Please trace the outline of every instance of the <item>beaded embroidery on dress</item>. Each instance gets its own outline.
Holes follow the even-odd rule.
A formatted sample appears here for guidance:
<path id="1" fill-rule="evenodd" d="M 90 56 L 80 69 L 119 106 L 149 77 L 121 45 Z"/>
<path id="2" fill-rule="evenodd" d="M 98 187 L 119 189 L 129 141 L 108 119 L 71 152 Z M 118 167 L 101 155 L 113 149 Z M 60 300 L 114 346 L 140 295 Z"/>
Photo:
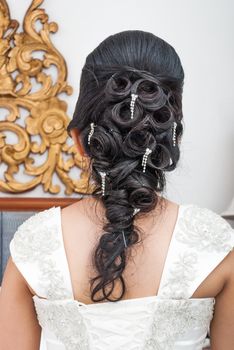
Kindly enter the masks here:
<path id="1" fill-rule="evenodd" d="M 41 346 L 41 350 L 172 350 L 201 350 L 213 315 L 215 303 L 215 298 L 204 298 L 196 299 L 190 298 L 199 285 L 233 248 L 234 244 L 234 231 L 226 220 L 211 210 L 192 204 L 180 205 L 178 216 L 167 254 L 158 292 L 155 296 L 110 302 L 87 304 L 82 303 L 74 299 L 68 265 L 63 240 L 61 222 L 61 207 L 53 207 L 34 215 L 28 219 L 19 227 L 10 243 L 10 250 L 12 258 L 19 270 L 32 288 L 38 294 L 33 297 L 36 313 L 43 332 L 43 342 Z"/>

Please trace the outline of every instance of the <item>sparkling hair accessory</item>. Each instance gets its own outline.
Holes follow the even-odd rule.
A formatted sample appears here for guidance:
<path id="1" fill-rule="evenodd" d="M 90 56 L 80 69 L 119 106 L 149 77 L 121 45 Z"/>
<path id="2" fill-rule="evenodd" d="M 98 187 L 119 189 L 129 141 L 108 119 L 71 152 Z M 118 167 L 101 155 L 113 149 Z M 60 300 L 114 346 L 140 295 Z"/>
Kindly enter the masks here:
<path id="1" fill-rule="evenodd" d="M 90 141 L 92 136 L 94 132 L 94 129 L 95 125 L 92 121 L 90 124 L 90 131 L 88 135 L 88 144 L 90 144 Z"/>
<path id="2" fill-rule="evenodd" d="M 173 122 L 173 130 L 172 128 L 173 132 L 173 137 L 172 135 L 173 143 L 174 148 L 176 145 L 176 131 L 177 123 L 175 122 Z"/>
<path id="3" fill-rule="evenodd" d="M 153 152 L 152 151 L 150 148 L 146 148 L 145 154 L 143 156 L 142 161 L 143 171 L 144 173 L 146 169 L 147 159 L 149 154 Z"/>
<path id="4" fill-rule="evenodd" d="M 138 208 L 134 208 L 134 211 L 132 216 L 134 216 L 141 210 Z"/>
<path id="5" fill-rule="evenodd" d="M 135 100 L 137 99 L 138 95 L 133 93 L 131 95 L 130 109 L 131 113 L 131 119 L 133 119 L 134 111 Z"/>
<path id="6" fill-rule="evenodd" d="M 100 175 L 102 179 L 102 186 L 101 184 L 102 188 L 102 196 L 106 195 L 105 194 L 105 182 L 106 172 L 99 172 Z"/>

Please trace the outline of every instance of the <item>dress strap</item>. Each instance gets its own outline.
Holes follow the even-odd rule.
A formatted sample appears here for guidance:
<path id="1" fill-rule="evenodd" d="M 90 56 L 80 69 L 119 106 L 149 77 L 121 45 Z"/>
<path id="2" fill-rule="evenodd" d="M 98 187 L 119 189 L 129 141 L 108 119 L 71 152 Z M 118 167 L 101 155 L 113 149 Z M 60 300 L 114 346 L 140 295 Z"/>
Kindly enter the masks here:
<path id="1" fill-rule="evenodd" d="M 69 272 L 64 249 L 61 227 L 60 212 L 61 208 L 55 206 L 46 210 L 36 213 L 22 223 L 18 228 L 9 244 L 10 253 L 13 261 L 29 285 L 39 297 L 50 299 L 58 299 L 73 298 Z"/>
<path id="2" fill-rule="evenodd" d="M 191 297 L 202 282 L 216 267 L 234 247 L 234 230 L 228 222 L 218 214 L 207 208 L 203 208 L 193 204 L 183 205 L 170 246 L 158 294 L 158 297 L 178 299 Z"/>

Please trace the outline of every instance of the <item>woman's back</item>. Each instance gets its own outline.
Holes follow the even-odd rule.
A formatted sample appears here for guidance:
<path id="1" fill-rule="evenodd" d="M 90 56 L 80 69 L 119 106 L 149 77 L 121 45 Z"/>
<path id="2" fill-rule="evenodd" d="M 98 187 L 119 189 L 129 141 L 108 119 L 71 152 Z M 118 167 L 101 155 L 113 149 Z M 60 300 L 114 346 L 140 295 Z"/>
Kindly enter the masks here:
<path id="1" fill-rule="evenodd" d="M 128 288 L 126 293 L 127 297 L 117 302 L 89 303 L 87 286 L 91 263 L 90 258 L 95 239 L 95 231 L 97 227 L 83 209 L 88 206 L 80 207 L 82 202 L 64 209 L 55 206 L 34 216 L 21 225 L 10 244 L 10 248 L 13 260 L 27 281 L 31 289 L 37 294 L 33 298 L 39 322 L 42 327 L 47 349 L 91 349 L 148 349 L 201 349 L 212 318 L 216 291 L 222 287 L 222 269 L 214 270 L 231 250 L 234 244 L 234 234 L 229 224 L 222 218 L 210 210 L 189 204 L 178 205 L 168 201 L 165 212 L 154 225 L 147 223 L 141 226 L 146 230 L 151 227 L 144 245 L 142 258 L 137 251 L 137 258 L 125 275 Z M 77 228 L 71 228 L 75 223 L 72 218 L 76 218 Z M 166 224 L 167 229 L 159 229 Z M 162 235 L 167 237 L 164 242 Z M 74 237 L 76 231 L 78 237 Z"/>
<path id="2" fill-rule="evenodd" d="M 147 216 L 139 219 L 134 222 L 143 229 L 146 234 L 144 241 L 141 245 L 134 247 L 133 257 L 129 262 L 123 274 L 127 286 L 127 290 L 124 299 L 136 298 L 154 295 L 157 295 L 166 258 L 170 243 L 179 213 L 179 204 L 173 202 L 165 198 L 162 198 L 164 203 L 161 211 L 157 208 Z M 102 225 L 98 218 L 103 219 L 105 218 L 103 207 L 100 202 L 97 203 L 96 212 L 94 208 L 95 202 L 93 198 L 83 198 L 82 200 L 61 210 L 61 221 L 65 250 L 69 267 L 75 299 L 83 302 L 87 304 L 94 303 L 90 300 L 89 281 L 88 277 L 94 273 L 91 262 L 92 251 L 99 237 L 102 233 Z M 225 281 L 224 270 L 221 268 L 215 270 L 198 288 L 193 295 L 194 298 L 210 297 L 215 297 L 222 288 Z M 119 295 L 118 287 L 115 294 Z M 79 254 L 77 254 L 77 247 L 79 247 Z"/>
<path id="3" fill-rule="evenodd" d="M 156 295 L 160 280 L 170 241 L 177 218 L 178 214 L 178 205 L 165 199 L 164 208 L 160 216 L 158 215 L 159 209 L 156 209 L 157 215 L 154 210 L 147 216 L 134 222 L 143 229 L 146 234 L 144 241 L 141 245 L 134 247 L 132 252 L 133 258 L 129 260 L 128 264 L 123 274 L 127 285 L 127 290 L 123 299 L 129 299 L 152 295 Z M 65 248 L 70 271 L 75 299 L 88 303 L 94 303 L 90 300 L 89 283 L 88 277 L 94 272 L 91 265 L 91 257 L 94 246 L 102 233 L 102 223 L 105 218 L 103 207 L 99 201 L 97 204 L 97 214 L 95 211 L 93 198 L 83 198 L 82 200 L 72 205 L 62 209 L 62 228 Z M 73 247 L 78 247 L 82 254 L 77 254 L 77 250 Z M 115 294 L 119 295 L 119 291 L 116 286 Z M 98 218 L 102 219 L 99 222 Z"/>

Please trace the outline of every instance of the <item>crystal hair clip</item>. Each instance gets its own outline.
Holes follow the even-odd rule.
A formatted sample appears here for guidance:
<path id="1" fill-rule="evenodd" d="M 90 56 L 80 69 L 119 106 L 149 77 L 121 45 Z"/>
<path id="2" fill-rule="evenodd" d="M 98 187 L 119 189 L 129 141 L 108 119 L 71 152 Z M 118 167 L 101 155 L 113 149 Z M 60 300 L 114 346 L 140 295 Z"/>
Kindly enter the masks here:
<path id="1" fill-rule="evenodd" d="M 101 177 L 102 181 L 101 187 L 102 189 L 102 196 L 106 195 L 105 194 L 105 184 L 106 172 L 102 172 L 100 171 L 99 173 Z"/>
<path id="2" fill-rule="evenodd" d="M 176 144 L 176 131 L 177 123 L 175 122 L 173 122 L 172 134 L 174 135 L 172 137 L 173 141 L 173 145 L 175 148 Z"/>
<path id="3" fill-rule="evenodd" d="M 92 136 L 94 132 L 95 125 L 92 121 L 90 124 L 90 131 L 88 135 L 88 143 L 90 146 L 90 141 Z"/>
<path id="4" fill-rule="evenodd" d="M 137 94 L 132 93 L 131 96 L 130 108 L 131 114 L 131 119 L 133 119 L 134 114 L 134 110 L 135 102 L 138 96 Z"/>
<path id="5" fill-rule="evenodd" d="M 138 208 L 134 208 L 134 211 L 132 216 L 134 216 L 141 210 Z"/>
<path id="6" fill-rule="evenodd" d="M 142 161 L 143 171 L 144 173 L 146 169 L 147 159 L 149 154 L 153 152 L 152 151 L 150 148 L 146 148 L 145 154 L 143 156 Z"/>

